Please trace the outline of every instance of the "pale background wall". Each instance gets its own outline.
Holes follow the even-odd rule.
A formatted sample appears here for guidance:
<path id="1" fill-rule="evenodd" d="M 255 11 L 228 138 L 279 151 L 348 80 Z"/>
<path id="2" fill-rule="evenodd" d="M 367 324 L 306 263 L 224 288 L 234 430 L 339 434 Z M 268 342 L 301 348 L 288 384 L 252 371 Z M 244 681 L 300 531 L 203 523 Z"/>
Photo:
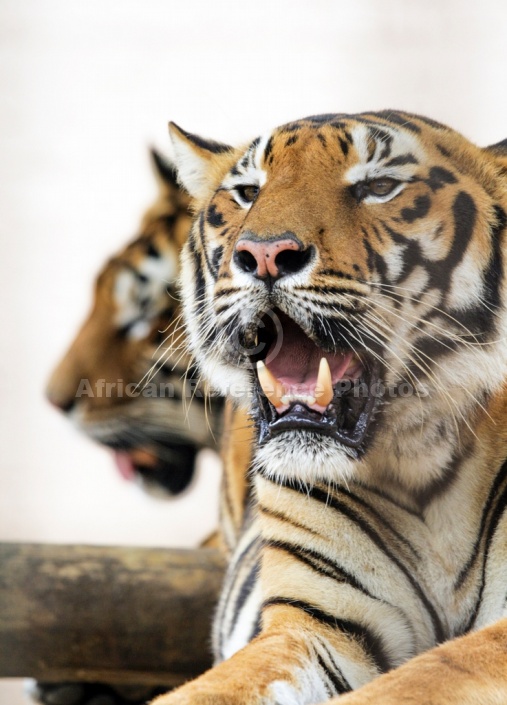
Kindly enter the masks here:
<path id="1" fill-rule="evenodd" d="M 224 0 L 147 1 L 122 0 L 2 0 L 0 7 L 0 518 L 0 540 L 193 546 L 215 523 L 218 465 L 209 457 L 191 494 L 171 503 L 150 501 L 116 477 L 108 454 L 75 433 L 44 401 L 42 391 L 46 377 L 88 309 L 92 276 L 105 258 L 134 234 L 140 214 L 154 193 L 145 149 L 151 142 L 168 149 L 167 119 L 173 119 L 185 128 L 226 141 L 243 140 L 281 122 L 313 113 L 399 107 L 428 115 L 457 127 L 477 143 L 488 144 L 507 137 L 506 50 L 507 7 L 503 0 L 411 0 L 257 0 L 247 3 Z M 18 683 L 0 685 L 0 705 L 15 705 L 21 697 Z"/>

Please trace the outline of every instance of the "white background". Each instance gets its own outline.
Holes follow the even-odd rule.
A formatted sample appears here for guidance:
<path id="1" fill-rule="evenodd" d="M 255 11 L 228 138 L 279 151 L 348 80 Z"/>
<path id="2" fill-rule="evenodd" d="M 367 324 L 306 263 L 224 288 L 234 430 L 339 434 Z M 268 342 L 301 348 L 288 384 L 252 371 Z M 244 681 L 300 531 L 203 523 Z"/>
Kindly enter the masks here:
<path id="1" fill-rule="evenodd" d="M 139 216 L 155 194 L 146 152 L 150 143 L 169 150 L 166 124 L 171 118 L 186 129 L 229 142 L 244 140 L 287 120 L 321 112 L 398 108 L 423 113 L 453 126 L 481 145 L 507 138 L 507 10 L 503 0 L 411 0 L 258 0 L 248 3 L 225 0 L 145 1 L 121 0 L 1 0 L 0 17 L 0 540 L 192 546 L 215 525 L 218 466 L 211 457 L 203 463 L 198 481 L 187 496 L 171 503 L 151 501 L 117 478 L 108 453 L 84 439 L 44 402 L 43 389 L 48 373 L 66 347 L 89 305 L 92 278 L 104 259 L 135 234 Z M 0 705 L 16 705 L 20 696 L 18 683 L 0 684 Z"/>

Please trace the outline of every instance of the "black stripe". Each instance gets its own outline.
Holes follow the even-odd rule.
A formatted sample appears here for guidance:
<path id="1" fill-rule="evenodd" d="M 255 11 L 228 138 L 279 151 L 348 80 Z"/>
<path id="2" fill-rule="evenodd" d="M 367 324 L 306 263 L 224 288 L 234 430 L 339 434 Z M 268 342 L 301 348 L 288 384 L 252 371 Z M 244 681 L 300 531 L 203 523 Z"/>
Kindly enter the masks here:
<path id="1" fill-rule="evenodd" d="M 425 511 L 429 504 L 437 499 L 450 489 L 458 476 L 463 462 L 467 460 L 471 455 L 474 449 L 474 443 L 470 443 L 467 447 L 464 448 L 460 454 L 454 455 L 444 469 L 442 475 L 416 494 L 416 499 L 421 511 Z"/>
<path id="2" fill-rule="evenodd" d="M 390 237 L 396 243 L 404 246 L 404 250 L 402 255 L 403 261 L 403 265 L 399 274 L 395 280 L 397 285 L 402 283 L 413 271 L 417 266 L 425 266 L 427 262 L 424 257 L 420 245 L 416 240 L 412 240 L 399 233 L 388 226 L 386 222 L 380 221 L 384 230 Z M 439 267 L 439 263 L 432 263 L 433 268 Z M 433 270 L 429 270 L 430 275 Z M 408 211 L 410 209 L 404 209 Z"/>
<path id="3" fill-rule="evenodd" d="M 220 600 L 222 604 L 229 605 L 231 601 L 231 596 L 242 574 L 243 563 L 247 555 L 254 549 L 254 555 L 258 552 L 260 545 L 259 537 L 255 536 L 234 560 L 234 564 L 232 566 L 232 576 L 229 572 L 226 576 L 225 586 L 226 592 L 222 595 Z M 219 646 L 221 653 L 223 649 L 223 633 L 220 629 L 219 643 L 220 642 Z"/>
<path id="4" fill-rule="evenodd" d="M 501 307 L 501 297 L 500 292 L 502 288 L 503 274 L 503 260 L 502 256 L 503 238 L 503 234 L 507 224 L 507 216 L 502 207 L 498 205 L 494 207 L 496 218 L 496 222 L 492 229 L 491 237 L 492 241 L 492 251 L 488 267 L 484 274 L 485 300 L 487 306 L 494 311 L 485 311 L 484 314 L 489 321 L 488 329 L 492 328 L 492 320 L 494 316 L 494 312 Z"/>
<path id="5" fill-rule="evenodd" d="M 237 287 L 227 287 L 229 288 L 224 288 L 220 291 L 215 294 L 214 297 L 216 299 L 232 294 L 239 293 L 243 290 Z"/>
<path id="6" fill-rule="evenodd" d="M 296 290 L 306 292 L 312 292 L 324 294 L 339 295 L 345 294 L 349 295 L 352 294 L 360 296 L 365 294 L 354 289 L 343 287 L 335 287 L 323 285 L 313 285 L 309 286 L 299 287 Z M 346 278 L 356 281 L 354 278 L 350 276 Z"/>
<path id="7" fill-rule="evenodd" d="M 212 264 L 209 258 L 207 249 L 206 245 L 205 232 L 205 224 L 204 211 L 201 211 L 198 224 L 199 230 L 199 235 L 201 247 L 204 254 L 206 264 L 209 272 L 213 279 L 216 281 L 216 274 Z"/>
<path id="8" fill-rule="evenodd" d="M 242 609 L 246 602 L 246 601 L 251 594 L 257 582 L 259 567 L 259 563 L 256 561 L 251 567 L 239 590 L 238 595 L 235 601 L 232 618 L 229 630 L 229 636 L 231 635 L 238 621 Z"/>
<path id="9" fill-rule="evenodd" d="M 431 199 L 426 195 L 421 195 L 415 199 L 412 207 L 403 208 L 400 213 L 402 220 L 407 223 L 411 224 L 417 220 L 426 217 L 431 207 Z"/>
<path id="10" fill-rule="evenodd" d="M 483 538 L 488 515 L 490 514 L 493 504 L 500 490 L 501 486 L 507 477 L 507 461 L 504 462 L 496 476 L 483 509 L 478 534 L 470 556 L 460 572 L 454 584 L 454 590 L 459 590 L 465 581 L 471 568 L 477 559 L 479 552 L 479 548 Z"/>
<path id="11" fill-rule="evenodd" d="M 376 271 L 382 283 L 388 283 L 388 270 L 384 258 L 374 250 L 366 237 L 363 237 L 363 245 L 366 251 L 367 257 L 367 266 L 371 274 Z"/>
<path id="12" fill-rule="evenodd" d="M 344 686 L 339 679 L 336 674 L 324 661 L 321 655 L 317 652 L 317 659 L 318 663 L 324 674 L 331 684 L 332 686 L 332 692 L 328 695 L 336 695 L 345 693 L 347 691 Z"/>
<path id="13" fill-rule="evenodd" d="M 415 156 L 409 153 L 397 156 L 386 162 L 385 167 L 397 166 L 401 166 L 409 164 L 417 164 L 419 163 Z"/>
<path id="14" fill-rule="evenodd" d="M 198 147 L 215 154 L 223 153 L 232 151 L 233 147 L 205 138 L 203 138 L 197 135 L 187 132 L 180 127 L 175 125 L 183 134 L 189 140 Z"/>
<path id="15" fill-rule="evenodd" d="M 273 597 L 265 601 L 262 606 L 263 610 L 272 606 L 283 605 L 289 606 L 302 611 L 312 618 L 325 625 L 340 631 L 349 638 L 359 643 L 363 649 L 370 657 L 381 672 L 389 671 L 392 666 L 385 652 L 381 639 L 364 626 L 349 620 L 339 619 L 302 600 L 287 598 L 279 596 Z"/>
<path id="16" fill-rule="evenodd" d="M 403 114 L 396 111 L 386 110 L 374 113 L 370 113 L 370 114 L 381 118 L 397 126 L 399 126 L 415 133 L 420 133 L 421 129 L 418 125 L 407 119 Z"/>
<path id="17" fill-rule="evenodd" d="M 327 658 L 332 665 L 332 669 L 341 682 L 345 692 L 352 690 L 352 687 L 347 680 L 344 675 L 341 669 L 336 662 L 328 647 L 324 641 L 319 639 L 318 641 L 319 645 L 325 653 Z"/>
<path id="18" fill-rule="evenodd" d="M 339 143 L 344 156 L 348 156 L 347 155 L 349 151 L 349 143 L 339 135 L 338 138 Z"/>
<path id="19" fill-rule="evenodd" d="M 412 118 L 416 119 L 421 122 L 428 126 L 436 129 L 441 130 L 449 131 L 449 127 L 433 119 L 417 114 L 403 111 L 402 115 L 407 115 Z"/>
<path id="20" fill-rule="evenodd" d="M 445 637 L 444 629 L 441 621 L 434 607 L 411 572 L 405 567 L 398 557 L 394 555 L 376 531 L 359 515 L 345 504 L 339 501 L 334 497 L 316 487 L 312 487 L 306 486 L 301 488 L 291 485 L 289 481 L 280 480 L 278 484 L 304 495 L 309 496 L 326 505 L 345 516 L 357 525 L 364 533 L 398 568 L 404 575 L 425 607 L 431 619 L 437 643 L 443 641 Z"/>
<path id="21" fill-rule="evenodd" d="M 340 270 L 331 269 L 327 269 L 323 269 L 318 272 L 317 271 L 317 275 L 326 276 L 331 276 L 348 280 L 355 280 L 355 278 L 350 274 L 344 272 Z M 325 287 L 318 287 L 318 289 L 323 289 L 326 291 L 329 289 Z M 315 289 L 312 286 L 311 289 Z"/>
<path id="22" fill-rule="evenodd" d="M 218 275 L 218 271 L 221 263 L 224 249 L 223 246 L 219 246 L 213 251 L 212 258 L 212 265 L 214 274 L 216 279 Z"/>
<path id="23" fill-rule="evenodd" d="M 268 516 L 289 524 L 294 527 L 309 533 L 315 536 L 320 536 L 319 533 L 304 525 L 299 523 L 288 517 L 281 512 L 271 509 L 257 502 L 256 508 L 260 511 Z"/>
<path id="24" fill-rule="evenodd" d="M 194 233 L 190 232 L 188 239 L 188 247 L 194 263 L 195 289 L 195 309 L 197 317 L 199 318 L 203 316 L 205 305 L 205 298 L 206 288 L 205 281 L 202 269 L 201 259 L 195 245 Z"/>
<path id="25" fill-rule="evenodd" d="M 373 493 L 392 504 L 403 511 L 408 513 L 422 521 L 423 519 L 421 512 L 417 509 L 411 508 L 389 495 L 384 491 L 377 488 L 370 487 L 366 488 L 368 492 Z"/>
<path id="26" fill-rule="evenodd" d="M 430 169 L 428 178 L 424 181 L 430 188 L 434 192 L 446 186 L 445 185 L 457 183 L 458 180 L 452 172 L 442 167 L 435 166 Z"/>
<path id="27" fill-rule="evenodd" d="M 452 272 L 461 261 L 467 249 L 472 236 L 476 221 L 477 209 L 473 198 L 466 192 L 460 191 L 457 195 L 453 203 L 452 210 L 454 221 L 454 234 L 450 251 L 446 258 L 438 263 L 435 268 L 437 272 L 437 281 L 431 281 L 434 286 L 441 286 L 444 280 L 446 283 L 445 290 L 447 291 L 450 285 Z M 430 269 L 430 275 L 433 280 L 433 273 Z"/>
<path id="28" fill-rule="evenodd" d="M 208 224 L 212 227 L 216 228 L 224 226 L 226 221 L 224 220 L 223 213 L 218 210 L 216 203 L 211 203 L 207 211 L 206 217 Z"/>
<path id="29" fill-rule="evenodd" d="M 449 158 L 451 155 L 451 153 L 447 148 L 440 144 L 438 144 L 436 145 L 438 150 L 444 157 Z"/>
<path id="30" fill-rule="evenodd" d="M 273 145 L 273 136 L 270 136 L 270 137 L 266 145 L 264 152 L 264 159 L 267 160 L 270 155 L 272 151 Z"/>
<path id="31" fill-rule="evenodd" d="M 485 586 L 485 576 L 489 555 L 490 546 L 495 535 L 498 525 L 502 518 L 507 508 L 507 486 L 503 491 L 492 514 L 485 541 L 485 549 L 483 559 L 481 575 L 481 583 L 478 596 L 472 613 L 469 622 L 465 628 L 465 633 L 473 629 L 476 621 L 481 604 Z"/>
<path id="32" fill-rule="evenodd" d="M 287 542 L 276 540 L 270 540 L 263 543 L 266 547 L 284 551 L 290 555 L 295 559 L 303 563 L 320 575 L 324 577 L 330 577 L 339 582 L 349 585 L 371 599 L 380 602 L 386 602 L 382 599 L 372 594 L 365 586 L 360 583 L 356 577 L 317 551 Z M 325 567 L 317 565 L 319 560 Z"/>
<path id="33" fill-rule="evenodd" d="M 408 548 L 415 558 L 421 559 L 419 552 L 414 548 L 407 538 L 401 535 L 380 513 L 366 501 L 344 488 L 340 488 L 338 491 L 343 494 L 351 500 L 355 502 L 365 509 L 376 518 L 379 523 L 386 529 L 392 533 L 401 544 Z"/>

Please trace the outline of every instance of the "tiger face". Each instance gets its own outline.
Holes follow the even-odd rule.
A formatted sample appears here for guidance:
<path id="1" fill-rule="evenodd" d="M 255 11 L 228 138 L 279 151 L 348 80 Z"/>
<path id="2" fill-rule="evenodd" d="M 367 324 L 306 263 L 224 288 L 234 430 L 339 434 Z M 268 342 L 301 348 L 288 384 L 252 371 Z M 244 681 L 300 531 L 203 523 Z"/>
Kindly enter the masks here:
<path id="1" fill-rule="evenodd" d="M 179 270 L 179 254 L 190 227 L 189 198 L 178 186 L 173 169 L 158 153 L 153 152 L 153 162 L 160 189 L 158 198 L 144 216 L 138 237 L 108 262 L 97 277 L 92 310 L 66 354 L 52 374 L 46 391 L 49 400 L 67 414 L 79 429 L 95 440 L 113 449 L 119 469 L 125 478 L 142 480 L 144 488 L 176 494 L 187 487 L 193 475 L 195 458 L 200 448 L 214 446 L 220 423 L 219 401 L 206 403 L 201 388 L 196 386 L 196 374 L 189 366 L 189 356 L 182 354 L 180 305 L 175 285 Z"/>
<path id="2" fill-rule="evenodd" d="M 366 479 L 373 473 L 415 490 L 438 480 L 451 461 L 462 430 L 491 393 L 506 379 L 507 349 L 502 342 L 506 327 L 505 288 L 501 259 L 507 200 L 504 147 L 480 149 L 452 130 L 427 118 L 394 111 L 376 113 L 313 116 L 287 124 L 239 149 L 198 138 L 171 126 L 180 179 L 197 202 L 198 215 L 183 253 L 182 290 L 191 348 L 203 372 L 216 388 L 248 407 L 257 427 L 257 465 L 271 477 L 304 481 Z"/>

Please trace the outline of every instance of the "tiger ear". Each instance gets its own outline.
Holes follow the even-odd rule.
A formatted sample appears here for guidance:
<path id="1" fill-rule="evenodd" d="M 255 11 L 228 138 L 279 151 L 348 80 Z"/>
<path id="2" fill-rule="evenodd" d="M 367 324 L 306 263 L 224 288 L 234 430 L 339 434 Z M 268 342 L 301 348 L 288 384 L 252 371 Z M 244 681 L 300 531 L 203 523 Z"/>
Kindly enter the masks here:
<path id="1" fill-rule="evenodd" d="M 507 138 L 502 141 L 484 148 L 485 151 L 492 153 L 503 166 L 503 167 L 507 167 Z"/>
<path id="2" fill-rule="evenodd" d="M 171 121 L 169 125 L 169 131 L 174 149 L 175 160 L 179 181 L 192 197 L 196 199 L 204 198 L 213 188 L 212 181 L 213 166 L 218 155 L 230 154 L 234 150 L 231 146 L 203 138 L 185 131 Z"/>
<path id="3" fill-rule="evenodd" d="M 152 165 L 155 176 L 161 187 L 167 187 L 171 189 L 178 189 L 178 181 L 176 168 L 168 158 L 160 153 L 157 149 L 150 147 L 150 153 Z"/>

